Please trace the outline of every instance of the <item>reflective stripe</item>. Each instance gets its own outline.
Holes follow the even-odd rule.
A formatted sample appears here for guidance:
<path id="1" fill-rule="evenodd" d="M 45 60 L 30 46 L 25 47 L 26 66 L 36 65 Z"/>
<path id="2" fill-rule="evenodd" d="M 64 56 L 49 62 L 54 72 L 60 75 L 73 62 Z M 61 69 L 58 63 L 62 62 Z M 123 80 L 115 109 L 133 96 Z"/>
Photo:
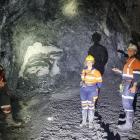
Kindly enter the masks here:
<path id="1" fill-rule="evenodd" d="M 93 101 L 88 101 L 88 104 L 91 104 L 92 102 Z"/>
<path id="2" fill-rule="evenodd" d="M 82 110 L 83 109 L 88 109 L 89 104 L 93 103 L 92 102 L 87 100 L 88 101 L 81 101 Z"/>
<path id="3" fill-rule="evenodd" d="M 86 86 L 95 86 L 96 88 L 96 84 L 93 84 L 92 82 L 90 83 L 86 83 Z"/>
<path id="4" fill-rule="evenodd" d="M 135 110 L 131 110 L 125 109 L 125 111 L 132 112 Z"/>
<path id="5" fill-rule="evenodd" d="M 82 104 L 82 106 L 88 106 L 88 104 Z"/>
<path id="6" fill-rule="evenodd" d="M 96 78 L 92 76 L 86 76 L 84 77 L 88 80 L 94 80 Z"/>
<path id="7" fill-rule="evenodd" d="M 11 107 L 11 105 L 4 105 L 0 107 L 2 108 L 2 109 Z"/>
<path id="8" fill-rule="evenodd" d="M 81 101 L 81 104 L 92 104 L 92 101 Z"/>
<path id="9" fill-rule="evenodd" d="M 134 74 L 140 74 L 140 71 L 133 71 Z"/>
<path id="10" fill-rule="evenodd" d="M 100 78 L 95 78 L 98 80 L 102 80 L 102 77 L 98 77 Z"/>
<path id="11" fill-rule="evenodd" d="M 81 78 L 85 83 L 86 84 L 96 84 L 98 82 L 102 82 L 102 78 L 100 72 L 98 70 L 94 69 L 91 70 L 85 69 L 82 71 Z"/>
<path id="12" fill-rule="evenodd" d="M 127 75 L 129 75 L 129 68 L 127 68 Z"/>
<path id="13" fill-rule="evenodd" d="M 88 103 L 87 99 L 86 101 L 81 101 L 82 104 L 84 104 Z"/>
<path id="14" fill-rule="evenodd" d="M 128 74 L 124 74 L 121 76 L 126 77 L 133 78 L 133 75 Z"/>
<path id="15" fill-rule="evenodd" d="M 129 68 L 135 60 L 135 58 L 133 59 L 132 60 L 128 66 Z"/>
<path id="16" fill-rule="evenodd" d="M 89 107 L 90 111 L 91 110 L 95 109 L 95 107 Z"/>
<path id="17" fill-rule="evenodd" d="M 122 95 L 122 98 L 129 99 L 134 99 L 134 97 L 130 96 L 128 96 Z"/>
<path id="18" fill-rule="evenodd" d="M 7 110 L 2 111 L 7 114 L 11 112 L 11 110 L 7 111 Z"/>
<path id="19" fill-rule="evenodd" d="M 134 61 L 135 61 L 135 57 L 134 59 L 130 60 L 126 63 L 124 67 L 122 76 L 130 78 L 133 78 L 133 73 L 131 71 L 131 67 Z"/>
<path id="20" fill-rule="evenodd" d="M 87 107 L 82 107 L 82 109 L 86 109 L 84 110 L 88 109 L 88 105 Z"/>

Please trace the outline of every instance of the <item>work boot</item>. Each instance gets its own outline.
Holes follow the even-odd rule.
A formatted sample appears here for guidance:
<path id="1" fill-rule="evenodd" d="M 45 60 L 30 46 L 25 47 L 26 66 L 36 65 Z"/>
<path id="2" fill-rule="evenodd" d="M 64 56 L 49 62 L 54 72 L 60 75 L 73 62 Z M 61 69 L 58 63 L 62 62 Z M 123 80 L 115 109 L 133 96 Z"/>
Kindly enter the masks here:
<path id="1" fill-rule="evenodd" d="M 119 119 L 119 121 L 124 121 L 122 122 L 126 121 L 126 113 L 122 113 L 124 114 L 120 114 Z"/>
<path id="2" fill-rule="evenodd" d="M 17 127 L 21 126 L 21 122 L 15 122 L 13 119 L 12 114 L 7 114 L 6 117 L 6 121 L 8 125 L 8 126 L 12 126 Z"/>
<path id="3" fill-rule="evenodd" d="M 87 116 L 87 111 L 88 110 L 84 109 L 82 111 L 82 124 L 81 122 L 80 127 L 82 127 L 86 126 Z"/>
<path id="4" fill-rule="evenodd" d="M 122 131 L 127 131 L 132 130 L 132 126 L 133 122 L 134 114 L 133 112 L 127 112 L 126 115 L 126 123 L 122 125 L 118 125 L 118 129 Z"/>
<path id="5" fill-rule="evenodd" d="M 92 129 L 93 127 L 93 123 L 94 115 L 94 111 L 92 110 L 88 110 L 88 116 L 89 124 L 89 128 Z"/>

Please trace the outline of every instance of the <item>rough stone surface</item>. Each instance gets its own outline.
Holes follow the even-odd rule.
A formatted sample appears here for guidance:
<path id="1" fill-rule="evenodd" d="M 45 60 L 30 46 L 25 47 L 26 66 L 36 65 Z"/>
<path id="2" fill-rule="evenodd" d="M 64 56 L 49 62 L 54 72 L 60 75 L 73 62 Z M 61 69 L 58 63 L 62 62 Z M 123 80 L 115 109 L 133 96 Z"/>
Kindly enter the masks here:
<path id="1" fill-rule="evenodd" d="M 140 0 L 131 1 L 133 0 L 93 0 L 53 0 L 1 0 L 0 3 L 0 63 L 5 69 L 9 87 L 13 90 L 13 94 L 21 101 L 18 102 L 14 101 L 15 114 L 26 123 L 23 128 L 6 128 L 4 122 L 0 121 L 1 125 L 0 130 L 1 132 L 0 139 L 9 140 L 24 140 L 28 139 L 43 140 L 57 140 L 61 139 L 68 140 L 74 139 L 75 140 L 108 139 L 112 140 L 127 139 L 133 140 L 140 139 L 139 133 L 140 129 L 139 120 L 140 119 L 139 112 L 140 110 L 138 102 L 133 132 L 127 133 L 121 133 L 117 131 L 116 127 L 121 104 L 121 99 L 117 91 L 119 80 L 111 71 L 111 67 L 118 67 L 122 68 L 123 58 L 120 54 L 117 53 L 117 49 L 125 50 L 130 39 L 139 42 L 140 38 Z M 102 35 L 101 44 L 106 47 L 109 55 L 109 59 L 106 68 L 106 73 L 104 83 L 98 105 L 98 116 L 95 121 L 94 129 L 90 130 L 86 128 L 82 129 L 78 127 L 81 120 L 79 93 L 80 72 L 83 66 L 83 62 L 89 48 L 93 43 L 91 39 L 92 34 L 97 31 Z M 0 120 L 4 120 L 2 115 Z M 140 100 L 138 96 L 138 101 Z"/>
<path id="2" fill-rule="evenodd" d="M 97 113 L 94 122 L 94 126 L 92 130 L 87 127 L 83 128 L 78 127 L 81 121 L 81 109 L 80 102 L 79 87 L 70 84 L 63 86 L 50 94 L 45 94 L 45 91 L 25 101 L 20 103 L 21 109 L 18 115 L 25 123 L 23 127 L 19 128 L 9 128 L 4 131 L 2 127 L 2 135 L 3 140 L 7 140 L 8 139 L 13 140 L 17 139 L 18 140 L 60 140 L 101 140 L 140 140 L 139 130 L 140 132 L 140 123 L 139 121 L 140 117 L 139 112 L 140 114 L 139 100 L 140 102 L 140 97 L 138 94 L 138 99 L 137 106 L 135 114 L 135 119 L 133 127 L 133 130 L 128 133 L 119 132 L 117 129 L 119 115 L 122 109 L 121 102 L 121 96 L 119 95 L 118 88 L 120 80 L 119 78 L 112 74 L 112 78 L 107 75 L 109 74 L 105 74 L 103 87 L 102 87 L 98 102 L 97 109 L 98 115 Z"/>
<path id="3" fill-rule="evenodd" d="M 120 61 L 121 57 L 120 54 L 117 54 L 116 50 L 121 48 L 121 49 L 125 50 L 128 42 L 131 38 L 131 31 L 133 30 L 139 33 L 139 13 L 138 9 L 139 5 L 139 1 L 132 2 L 128 1 L 119 1 L 112 2 L 112 0 L 108 0 L 102 1 L 101 0 L 95 1 L 88 0 L 86 1 L 78 0 L 66 1 L 62 0 L 58 1 L 50 0 L 45 1 L 43 0 L 30 0 L 21 1 L 17 0 L 11 1 L 1 1 L 1 11 L 2 15 L 0 19 L 1 22 L 0 27 L 0 41 L 1 63 L 6 70 L 9 86 L 13 89 L 17 88 L 17 83 L 20 83 L 24 89 L 29 88 L 23 83 L 33 81 L 37 83 L 34 85 L 38 85 L 38 80 L 32 78 L 35 76 L 30 76 L 31 78 L 22 79 L 18 77 L 21 73 L 20 71 L 22 68 L 26 55 L 29 46 L 31 46 L 36 42 L 40 42 L 43 46 L 47 46 L 52 45 L 58 48 L 63 50 L 63 54 L 61 56 L 60 61 L 54 62 L 46 56 L 39 57 L 38 62 L 34 62 L 34 59 L 29 61 L 36 66 L 44 67 L 43 61 L 47 61 L 47 63 L 53 63 L 58 66 L 60 70 L 60 74 L 52 78 L 57 79 L 61 77 L 63 79 L 67 79 L 69 74 L 78 74 L 81 69 L 84 58 L 88 49 L 93 43 L 91 40 L 91 35 L 96 31 L 100 32 L 102 36 L 102 40 L 101 43 L 107 48 L 109 55 L 109 60 L 107 65 L 107 69 L 113 66 L 120 66 Z M 138 21 L 133 21 L 132 18 L 136 12 L 135 16 Z M 42 69 L 41 72 L 48 74 L 47 70 Z M 29 72 L 34 71 L 34 67 L 30 67 Z M 44 77 L 50 78 L 51 74 L 51 72 Z M 43 75 L 38 71 L 36 71 L 36 74 Z M 57 84 L 54 81 L 53 84 Z"/>

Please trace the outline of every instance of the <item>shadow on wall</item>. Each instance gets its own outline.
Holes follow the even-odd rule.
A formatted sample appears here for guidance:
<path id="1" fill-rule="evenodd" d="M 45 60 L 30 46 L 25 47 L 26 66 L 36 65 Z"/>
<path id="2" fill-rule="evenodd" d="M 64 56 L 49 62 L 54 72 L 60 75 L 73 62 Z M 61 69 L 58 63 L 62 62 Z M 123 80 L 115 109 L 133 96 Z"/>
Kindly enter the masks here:
<path id="1" fill-rule="evenodd" d="M 104 74 L 105 66 L 108 60 L 108 54 L 107 50 L 104 46 L 100 45 L 101 36 L 102 35 L 97 32 L 95 32 L 92 36 L 92 41 L 95 43 L 89 48 L 88 53 L 88 54 L 93 56 L 95 59 L 95 63 L 94 67 L 98 70 L 99 70 L 102 75 Z"/>

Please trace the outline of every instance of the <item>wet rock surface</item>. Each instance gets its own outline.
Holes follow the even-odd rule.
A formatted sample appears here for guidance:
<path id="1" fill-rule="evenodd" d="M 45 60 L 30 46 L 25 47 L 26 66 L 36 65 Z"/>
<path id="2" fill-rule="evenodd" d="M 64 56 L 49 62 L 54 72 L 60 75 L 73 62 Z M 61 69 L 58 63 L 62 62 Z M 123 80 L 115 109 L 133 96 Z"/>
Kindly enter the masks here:
<path id="1" fill-rule="evenodd" d="M 1 128 L 2 131 L 1 136 L 3 140 L 35 140 L 140 140 L 139 130 L 140 132 L 140 121 L 139 123 L 140 115 L 139 117 L 140 109 L 139 105 L 140 97 L 139 95 L 138 98 L 135 116 L 135 120 L 133 130 L 128 133 L 119 132 L 117 129 L 119 115 L 122 109 L 121 104 L 121 97 L 118 91 L 118 87 L 120 79 L 116 78 L 116 74 L 110 77 L 106 73 L 104 77 L 104 83 L 100 95 L 98 102 L 96 116 L 94 120 L 94 129 L 89 129 L 88 127 L 80 128 L 79 125 L 81 121 L 81 110 L 79 92 L 79 87 L 71 84 L 66 84 L 55 90 L 55 92 L 51 94 L 47 94 L 43 93 L 32 97 L 32 98 L 19 106 L 23 106 L 22 107 L 18 115 L 21 116 L 25 123 L 23 127 L 19 128 L 12 128 L 4 129 L 5 127 Z"/>

